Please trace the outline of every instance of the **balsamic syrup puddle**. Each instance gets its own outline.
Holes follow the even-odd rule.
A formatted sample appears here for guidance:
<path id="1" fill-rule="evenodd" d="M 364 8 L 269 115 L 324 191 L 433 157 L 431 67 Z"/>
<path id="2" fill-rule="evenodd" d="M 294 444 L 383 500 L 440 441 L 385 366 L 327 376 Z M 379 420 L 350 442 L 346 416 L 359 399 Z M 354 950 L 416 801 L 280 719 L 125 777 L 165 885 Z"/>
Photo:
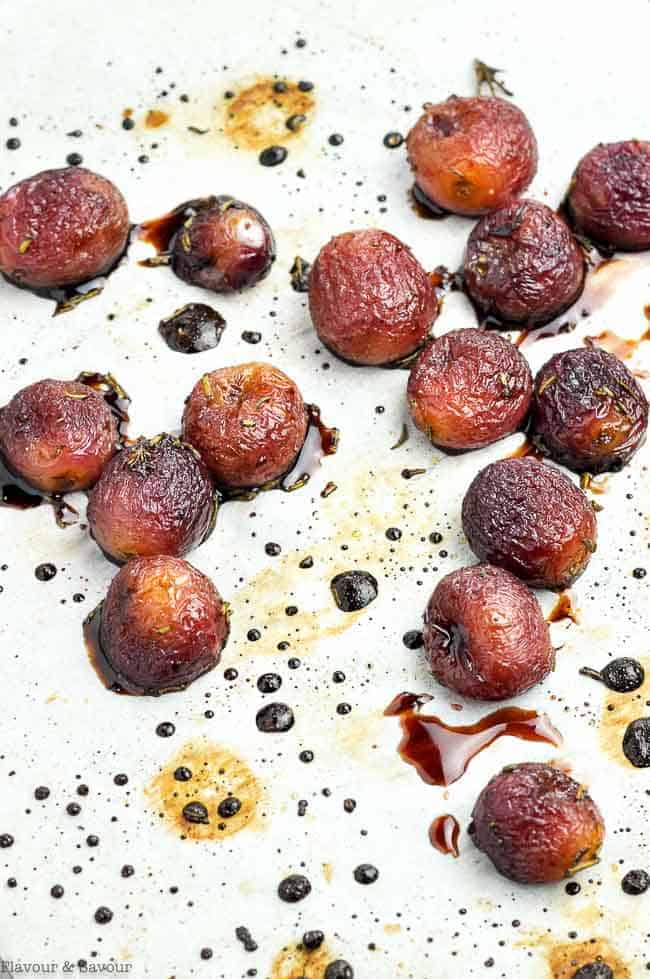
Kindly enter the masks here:
<path id="1" fill-rule="evenodd" d="M 436 716 L 420 714 L 418 710 L 431 696 L 401 693 L 386 707 L 385 716 L 399 716 L 402 732 L 398 752 L 405 762 L 415 767 L 421 779 L 431 785 L 448 786 L 461 778 L 473 758 L 499 738 L 509 736 L 528 741 L 542 742 L 558 746 L 562 743 L 561 736 L 546 714 L 514 707 L 501 708 L 487 715 L 473 725 L 451 726 Z"/>
<path id="2" fill-rule="evenodd" d="M 47 494 L 39 492 L 20 477 L 13 473 L 0 455 L 0 506 L 17 510 L 29 510 L 48 503 L 53 509 L 57 526 L 64 528 L 77 524 L 79 519 L 78 511 L 67 502 L 62 493 Z M 121 445 L 126 441 L 129 418 L 128 409 L 132 401 L 112 374 L 84 371 L 79 374 L 75 380 L 88 386 L 102 395 L 117 421 Z"/>
<path id="3" fill-rule="evenodd" d="M 460 832 L 460 826 L 456 818 L 452 815 L 448 814 L 444 814 L 434 819 L 429 828 L 429 839 L 433 847 L 443 854 L 452 856 L 457 859 L 460 854 L 458 843 Z"/>
<path id="4" fill-rule="evenodd" d="M 154 267 L 170 264 L 170 247 L 174 236 L 187 220 L 193 217 L 200 211 L 213 205 L 217 201 L 215 196 L 205 198 L 191 199 L 179 205 L 162 216 L 143 222 L 135 229 L 136 237 L 140 240 L 152 245 L 158 253 L 154 256 L 140 260 L 138 264 L 144 267 Z"/>

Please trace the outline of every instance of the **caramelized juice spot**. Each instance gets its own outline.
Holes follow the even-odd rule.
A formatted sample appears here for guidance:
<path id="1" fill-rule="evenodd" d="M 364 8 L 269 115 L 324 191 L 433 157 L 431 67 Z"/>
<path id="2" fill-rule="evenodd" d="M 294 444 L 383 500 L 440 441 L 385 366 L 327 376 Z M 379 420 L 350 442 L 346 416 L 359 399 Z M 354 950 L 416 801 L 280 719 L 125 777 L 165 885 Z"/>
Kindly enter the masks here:
<path id="1" fill-rule="evenodd" d="M 286 91 L 278 92 L 274 87 L 278 80 L 273 78 L 263 78 L 238 92 L 235 98 L 225 103 L 225 115 L 224 130 L 228 138 L 238 147 L 260 150 L 272 145 L 293 140 L 307 127 L 315 109 L 314 91 L 302 92 L 295 81 L 286 82 Z M 287 127 L 287 120 L 297 116 L 306 116 L 305 122 L 295 129 Z"/>
<path id="2" fill-rule="evenodd" d="M 199 738 L 184 745 L 164 766 L 144 790 L 151 808 L 163 817 L 160 821 L 167 829 L 184 838 L 204 841 L 209 840 L 218 841 L 237 834 L 253 823 L 259 815 L 262 793 L 262 786 L 247 764 L 226 748 Z M 202 803 L 207 808 L 209 823 L 188 822 L 183 813 L 184 806 L 192 802 Z M 218 813 L 218 805 L 230 794 L 241 802 L 241 809 L 233 816 L 222 818 Z M 191 770 L 192 776 L 188 781 L 178 781 L 173 774 L 181 767 Z"/>
<path id="3" fill-rule="evenodd" d="M 579 620 L 577 612 L 572 603 L 572 597 L 569 591 L 565 591 L 560 593 L 554 606 L 547 617 L 547 622 L 553 623 L 568 619 L 577 624 Z"/>
<path id="4" fill-rule="evenodd" d="M 145 124 L 146 128 L 155 129 L 159 128 L 166 124 L 169 120 L 171 116 L 167 112 L 155 109 L 150 109 L 147 113 L 145 119 Z"/>
<path id="5" fill-rule="evenodd" d="M 324 942 L 319 948 L 311 951 L 298 944 L 283 948 L 274 958 L 269 975 L 269 979 L 322 979 L 328 964 L 337 957 L 328 950 Z"/>

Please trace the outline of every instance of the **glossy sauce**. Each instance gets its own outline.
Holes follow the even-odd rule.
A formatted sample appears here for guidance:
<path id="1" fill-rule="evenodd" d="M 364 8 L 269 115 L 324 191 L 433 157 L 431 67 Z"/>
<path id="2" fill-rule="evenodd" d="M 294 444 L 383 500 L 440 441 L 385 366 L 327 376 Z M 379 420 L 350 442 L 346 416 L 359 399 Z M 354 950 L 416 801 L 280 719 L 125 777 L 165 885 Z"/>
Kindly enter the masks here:
<path id="1" fill-rule="evenodd" d="M 454 816 L 449 814 L 444 814 L 433 820 L 429 829 L 429 838 L 432 846 L 440 852 L 446 855 L 451 855 L 456 858 L 459 856 L 458 840 L 460 833 L 460 825 Z"/>
<path id="2" fill-rule="evenodd" d="M 111 373 L 106 374 L 95 372 L 84 371 L 77 376 L 76 381 L 91 388 L 102 396 L 117 421 L 118 432 L 122 441 L 126 440 L 128 424 L 130 420 L 129 409 L 131 402 L 130 397 Z"/>
<path id="3" fill-rule="evenodd" d="M 157 218 L 141 223 L 138 228 L 138 238 L 156 248 L 159 257 L 168 254 L 171 241 L 174 235 L 187 219 L 198 211 L 211 205 L 213 198 L 202 198 L 185 201 L 169 212 Z M 144 259 L 139 264 L 144 266 L 160 264 L 157 259 Z"/>
<path id="4" fill-rule="evenodd" d="M 432 785 L 446 786 L 455 782 L 463 775 L 472 759 L 496 740 L 505 735 L 523 740 L 547 743 L 557 746 L 561 745 L 561 736 L 551 723 L 547 715 L 514 707 L 501 708 L 487 715 L 473 725 L 451 726 L 436 716 L 419 714 L 416 709 L 422 705 L 422 696 L 406 693 L 397 696 L 385 710 L 385 716 L 399 716 L 403 734 L 398 749 L 403 761 L 415 767 L 422 780 Z"/>
<path id="5" fill-rule="evenodd" d="M 419 217 L 430 220 L 440 220 L 448 217 L 452 213 L 441 208 L 427 196 L 417 184 L 413 184 L 410 193 L 412 209 Z"/>
<path id="6" fill-rule="evenodd" d="M 336 453 L 339 440 L 339 430 L 334 427 L 328 427 L 323 423 L 320 410 L 315 404 L 306 405 L 309 425 L 305 441 L 296 461 L 290 472 L 283 477 L 280 483 L 280 488 L 286 492 L 291 492 L 304 486 L 317 470 L 322 458 Z"/>
<path id="7" fill-rule="evenodd" d="M 507 457 L 512 458 L 516 458 L 531 457 L 540 461 L 544 460 L 546 456 L 530 439 L 526 438 L 526 440 L 515 450 Z"/>

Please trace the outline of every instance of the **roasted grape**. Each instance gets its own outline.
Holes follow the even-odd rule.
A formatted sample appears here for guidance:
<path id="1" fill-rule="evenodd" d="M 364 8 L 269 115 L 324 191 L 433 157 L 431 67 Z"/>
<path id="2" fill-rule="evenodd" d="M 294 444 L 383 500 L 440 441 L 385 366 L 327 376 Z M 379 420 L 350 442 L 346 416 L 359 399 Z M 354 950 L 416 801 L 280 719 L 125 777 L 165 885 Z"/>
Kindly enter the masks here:
<path id="1" fill-rule="evenodd" d="M 362 365 L 385 365 L 403 360 L 419 349 L 428 337 L 438 311 L 437 297 L 430 279 L 409 248 L 391 234 L 377 229 L 345 232 L 332 238 L 321 250 L 312 267 L 309 280 L 309 303 L 312 320 L 321 341 L 338 356 L 352 363 Z"/>
<path id="2" fill-rule="evenodd" d="M 597 528 L 594 512 L 585 495 L 568 477 L 552 466 L 527 457 L 501 460 L 487 466 L 474 478 L 463 500 L 462 513 L 463 528 L 472 549 L 479 559 L 504 568 L 535 588 L 566 589 L 583 571 L 596 548 Z"/>
<path id="3" fill-rule="evenodd" d="M 464 696 L 482 700 L 500 700 L 516 696 L 544 679 L 554 666 L 554 653 L 547 625 L 538 602 L 532 592 L 508 571 L 487 564 L 457 569 L 441 579 L 431 596 L 425 614 L 424 643 L 431 671 L 439 682 Z"/>
<path id="4" fill-rule="evenodd" d="M 211 527 L 215 511 L 215 497 L 211 475 L 194 448 L 167 434 L 163 434 L 151 439 L 139 439 L 116 454 L 105 468 L 90 495 L 87 514 L 93 537 L 105 553 L 116 561 L 123 562 L 134 556 L 171 555 L 180 557 L 202 542 Z"/>
<path id="5" fill-rule="evenodd" d="M 547 764 L 525 763 L 508 766 L 490 780 L 479 796 L 473 811 L 470 832 L 476 846 L 488 856 L 498 871 L 507 878 L 522 883 L 545 883 L 558 881 L 596 863 L 606 830 L 601 814 L 585 788 L 562 771 Z"/>
<path id="6" fill-rule="evenodd" d="M 517 106 L 497 97 L 451 97 L 444 102 L 425 105 L 423 114 L 408 135 L 407 149 L 416 184 L 437 208 L 462 215 L 475 216 L 487 213 L 503 206 L 526 189 L 534 177 L 537 167 L 537 144 L 528 120 Z"/>
<path id="7" fill-rule="evenodd" d="M 497 334 L 476 329 L 463 329 L 449 332 L 434 340 L 419 356 L 410 374 L 407 395 L 410 412 L 418 428 L 425 432 L 434 445 L 449 451 L 461 451 L 480 448 L 508 435 L 521 426 L 528 414 L 532 393 L 532 378 L 527 362 L 514 345 Z"/>

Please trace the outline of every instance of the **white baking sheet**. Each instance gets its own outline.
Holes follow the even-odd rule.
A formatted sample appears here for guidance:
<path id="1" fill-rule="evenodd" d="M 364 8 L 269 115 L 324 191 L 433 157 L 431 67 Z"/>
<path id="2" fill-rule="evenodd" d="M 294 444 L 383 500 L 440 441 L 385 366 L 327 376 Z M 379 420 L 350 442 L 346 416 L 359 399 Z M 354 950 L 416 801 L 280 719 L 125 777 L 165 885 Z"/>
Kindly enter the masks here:
<path id="1" fill-rule="evenodd" d="M 485 710 L 468 702 L 457 715 L 400 636 L 416 626 L 439 575 L 472 560 L 458 525 L 461 496 L 477 469 L 516 448 L 519 436 L 477 454 L 442 459 L 409 424 L 410 441 L 390 452 L 406 419 L 404 371 L 354 370 L 319 349 L 302 297 L 289 288 L 288 271 L 296 253 L 310 259 L 332 234 L 354 227 L 382 226 L 407 241 L 426 267 L 458 266 L 469 221 L 421 221 L 408 206 L 405 151 L 384 149 L 382 138 L 390 129 L 407 133 L 423 101 L 471 92 L 473 56 L 500 67 L 538 135 L 541 163 L 530 194 L 556 206 L 578 157 L 597 141 L 650 135 L 643 79 L 650 22 L 647 3 L 635 0 L 605 11 L 591 4 L 439 3 L 246 3 L 115 1 L 108 5 L 30 0 L 2 6 L 0 186 L 81 152 L 86 165 L 112 178 L 125 193 L 134 221 L 156 216 L 188 197 L 230 192 L 263 210 L 278 237 L 278 259 L 268 280 L 245 295 L 214 300 L 229 324 L 217 350 L 187 358 L 168 350 L 157 333 L 158 320 L 189 300 L 212 301 L 162 269 L 143 270 L 132 257 L 112 275 L 102 296 L 53 321 L 51 304 L 0 282 L 2 338 L 0 401 L 41 376 L 69 378 L 82 369 L 111 370 L 132 396 L 133 434 L 177 429 L 184 399 L 201 372 L 240 361 L 265 358 L 287 370 L 342 434 L 340 449 L 302 491 L 224 506 L 211 539 L 190 556 L 233 604 L 233 632 L 221 666 L 185 692 L 156 699 L 118 697 L 103 689 L 88 662 L 81 637 L 81 620 L 102 597 L 114 571 L 80 527 L 60 531 L 46 507 L 22 514 L 0 509 L 2 708 L 0 723 L 0 831 L 14 834 L 14 847 L 0 851 L 0 955 L 15 963 L 87 963 L 140 976 L 270 977 L 319 979 L 329 958 L 346 958 L 358 979 L 570 976 L 588 952 L 617 956 L 617 977 L 646 975 L 649 897 L 627 898 L 619 886 L 626 869 L 647 866 L 648 775 L 623 764 L 615 751 L 626 721 L 643 713 L 650 688 L 601 720 L 608 693 L 576 672 L 582 664 L 602 665 L 611 654 L 647 654 L 648 584 L 631 573 L 648 562 L 648 448 L 608 484 L 599 518 L 599 551 L 573 591 L 581 622 L 551 627 L 559 652 L 556 673 L 517 703 L 546 710 L 566 738 L 562 751 L 502 738 L 448 791 L 427 786 L 397 757 L 398 723 L 381 712 L 400 689 L 429 690 L 443 716 L 470 722 Z M 562 887 L 518 888 L 496 875 L 464 834 L 459 861 L 432 850 L 426 832 L 433 816 L 452 811 L 466 828 L 474 798 L 488 777 L 508 762 L 561 756 L 589 784 L 609 829 L 600 865 L 580 877 L 581 894 L 569 898 Z M 262 786 L 263 802 L 256 825 L 220 843 L 181 841 L 150 806 L 144 790 L 179 747 L 202 738 L 245 759 Z M 262 169 L 254 152 L 236 149 L 221 131 L 225 89 L 239 89 L 258 74 L 314 81 L 317 110 L 282 167 Z M 534 369 L 553 353 L 605 328 L 636 338 L 646 327 L 642 308 L 650 299 L 650 272 L 642 260 L 626 275 L 615 269 L 620 288 L 575 334 L 525 347 Z M 347 617 L 333 606 L 328 584 L 334 572 L 357 567 L 377 574 L 380 597 L 364 613 Z M 255 728 L 260 672 L 282 673 L 281 698 L 296 709 L 296 726 L 286 735 L 262 735 Z M 306 966 L 286 953 L 308 927 L 324 930 L 328 949 Z M 314 890 L 300 905 L 282 904 L 274 892 L 286 873 L 307 873 Z M 448 297 L 437 330 L 473 324 L 473 315 L 462 295 Z M 351 872 L 361 861 L 376 864 L 381 878 L 371 887 L 356 885 Z M 141 119 L 154 106 L 172 113 L 168 126 L 147 132 Z M 248 954 L 234 936 L 236 926 L 248 926 L 260 948 Z M 35 580 L 34 567 L 51 560 L 60 571 L 48 584 Z M 92 918 L 98 905 L 109 905 L 115 918 L 102 928 Z M 158 739 L 154 728 L 163 719 L 176 723 L 174 738 Z M 242 330 L 260 330 L 264 340 L 254 348 L 241 340 Z M 134 108 L 135 130 L 120 127 L 123 108 Z M 399 472 L 420 465 L 428 474 L 405 482 Z M 40 783 L 52 789 L 46 803 L 32 797 Z M 264 554 L 268 540 L 283 545 L 279 558 Z M 319 491 L 331 479 L 339 489 L 324 501 Z M 402 528 L 400 542 L 385 539 L 389 525 Z M 297 760 L 305 747 L 316 754 L 311 766 Z M 240 671 L 233 685 L 222 678 L 229 665 Z M 126 788 L 112 784 L 117 771 L 129 774 Z M 75 799 L 83 806 L 77 818 L 64 810 Z M 12 135 L 23 143 L 14 153 L 3 147 Z M 252 626 L 264 634 L 257 644 L 245 639 Z M 311 571 L 297 569 L 307 553 L 315 559 Z M 346 138 L 336 149 L 326 139 L 335 131 Z M 62 900 L 49 897 L 54 883 L 66 888 Z M 354 707 L 347 717 L 335 713 L 341 700 Z M 334 669 L 346 672 L 345 684 L 331 684 Z M 86 799 L 75 796 L 79 780 L 90 787 Z M 348 796 L 358 801 L 352 815 L 342 809 Z M 435 529 L 444 535 L 440 546 L 426 540 Z M 101 837 L 96 849 L 84 843 L 89 832 Z M 292 654 L 303 662 L 294 672 L 285 665 Z M 124 863 L 134 864 L 134 877 L 119 876 Z M 203 137 L 187 131 L 188 124 L 211 130 Z M 306 816 L 296 815 L 299 798 L 309 802 Z M 649 366 L 643 345 L 633 363 Z"/>

